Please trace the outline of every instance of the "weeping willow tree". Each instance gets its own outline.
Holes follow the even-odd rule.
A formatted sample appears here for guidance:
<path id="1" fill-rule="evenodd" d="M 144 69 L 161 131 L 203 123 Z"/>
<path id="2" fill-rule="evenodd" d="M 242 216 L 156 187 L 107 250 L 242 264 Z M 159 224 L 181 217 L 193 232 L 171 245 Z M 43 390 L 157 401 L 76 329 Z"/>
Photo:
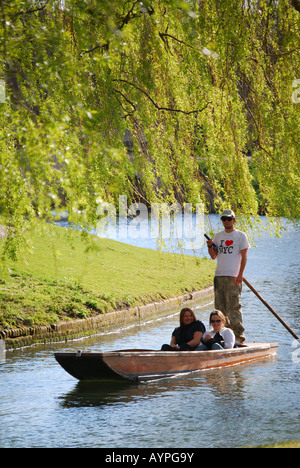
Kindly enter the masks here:
<path id="1" fill-rule="evenodd" d="M 83 226 L 95 225 L 98 200 L 117 203 L 119 195 L 126 195 L 130 201 L 155 202 L 203 203 L 217 211 L 229 206 L 241 213 L 299 218 L 300 159 L 299 150 L 300 105 L 295 84 L 300 77 L 300 3 L 296 0 L 147 0 L 142 2 L 131 0 L 0 0 L 0 76 L 2 87 L 0 110 L 0 220 L 13 228 L 6 247 L 7 254 L 13 256 L 31 224 L 53 220 L 53 213 L 68 212 L 69 220 Z"/>

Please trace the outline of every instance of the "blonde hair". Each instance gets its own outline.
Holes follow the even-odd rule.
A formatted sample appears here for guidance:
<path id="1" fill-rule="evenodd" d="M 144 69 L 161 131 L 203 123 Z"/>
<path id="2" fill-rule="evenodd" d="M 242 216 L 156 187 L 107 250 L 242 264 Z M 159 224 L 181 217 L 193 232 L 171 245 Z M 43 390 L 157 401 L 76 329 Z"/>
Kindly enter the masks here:
<path id="1" fill-rule="evenodd" d="M 217 310 L 212 311 L 210 315 L 209 322 L 210 324 L 211 322 L 212 317 L 216 315 L 217 316 L 223 321 L 224 325 L 225 326 L 227 322 L 225 315 L 219 310 L 215 309 Z"/>

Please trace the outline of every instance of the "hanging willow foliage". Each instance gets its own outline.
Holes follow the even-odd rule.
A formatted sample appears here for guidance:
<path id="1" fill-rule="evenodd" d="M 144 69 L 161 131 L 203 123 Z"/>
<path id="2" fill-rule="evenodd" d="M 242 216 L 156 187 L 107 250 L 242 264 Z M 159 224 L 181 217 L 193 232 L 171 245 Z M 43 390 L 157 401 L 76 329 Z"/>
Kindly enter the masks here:
<path id="1" fill-rule="evenodd" d="M 27 225 L 53 219 L 53 212 L 68 211 L 70 220 L 83 226 L 96 224 L 97 200 L 117 202 L 119 195 L 127 195 L 129 201 L 197 203 L 201 201 L 217 210 L 228 206 L 241 213 L 299 218 L 300 159 L 299 155 L 300 99 L 291 99 L 298 91 L 293 84 L 300 76 L 300 5 L 298 1 L 252 0 L 149 0 L 141 2 L 132 0 L 2 0 L 0 10 L 0 78 L 5 91 L 0 104 L 0 219 L 15 230 L 8 244 L 8 254 L 13 256 Z"/>

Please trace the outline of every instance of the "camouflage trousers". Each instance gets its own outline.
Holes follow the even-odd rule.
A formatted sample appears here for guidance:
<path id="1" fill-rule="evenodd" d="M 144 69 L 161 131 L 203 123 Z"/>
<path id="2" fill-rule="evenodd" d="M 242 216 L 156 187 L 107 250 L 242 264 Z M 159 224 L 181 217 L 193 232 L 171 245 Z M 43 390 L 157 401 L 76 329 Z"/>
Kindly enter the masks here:
<path id="1" fill-rule="evenodd" d="M 242 287 L 241 285 L 235 286 L 235 277 L 223 276 L 216 276 L 214 279 L 215 308 L 223 312 L 227 320 L 227 326 L 232 329 L 235 335 L 237 342 L 242 343 L 245 341 L 243 322 L 241 299 Z"/>

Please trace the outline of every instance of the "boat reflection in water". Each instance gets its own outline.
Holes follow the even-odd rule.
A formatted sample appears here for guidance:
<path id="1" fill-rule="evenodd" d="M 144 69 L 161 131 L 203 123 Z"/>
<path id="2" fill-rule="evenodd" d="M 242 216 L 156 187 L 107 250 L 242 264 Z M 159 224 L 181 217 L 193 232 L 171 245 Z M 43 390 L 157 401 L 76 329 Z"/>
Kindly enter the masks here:
<path id="1" fill-rule="evenodd" d="M 244 389 L 247 384 L 247 371 L 245 374 L 245 368 L 251 371 L 251 367 L 258 365 L 255 361 L 249 361 L 236 366 L 224 368 L 215 368 L 202 372 L 192 373 L 188 375 L 177 375 L 176 378 L 161 379 L 147 382 L 147 385 L 142 385 L 135 381 L 117 380 L 113 381 L 81 380 L 76 385 L 71 391 L 60 397 L 60 405 L 65 408 L 88 407 L 112 407 L 120 404 L 125 405 L 143 400 L 150 400 L 154 398 L 158 398 L 165 394 L 180 394 L 181 391 L 195 392 L 210 391 L 217 397 L 224 399 L 236 400 L 239 404 L 239 412 L 242 412 L 241 404 L 247 396 Z M 276 354 L 270 358 L 260 362 L 260 368 L 265 372 L 277 358 Z"/>

